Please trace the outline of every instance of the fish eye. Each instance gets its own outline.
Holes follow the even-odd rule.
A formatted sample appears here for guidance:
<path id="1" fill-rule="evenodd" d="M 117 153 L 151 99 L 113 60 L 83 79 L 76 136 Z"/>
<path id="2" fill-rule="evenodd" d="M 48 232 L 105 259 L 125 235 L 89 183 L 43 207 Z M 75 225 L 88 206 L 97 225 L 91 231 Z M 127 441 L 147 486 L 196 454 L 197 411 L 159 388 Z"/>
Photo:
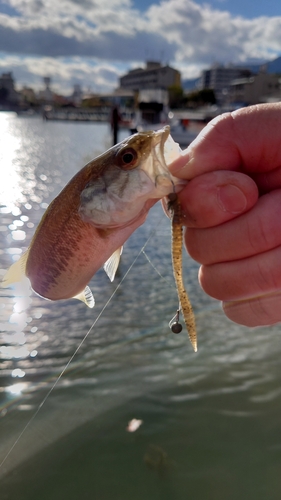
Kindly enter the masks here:
<path id="1" fill-rule="evenodd" d="M 120 152 L 118 156 L 119 164 L 120 167 L 125 170 L 129 170 L 135 168 L 138 157 L 137 152 L 132 148 L 126 148 Z"/>

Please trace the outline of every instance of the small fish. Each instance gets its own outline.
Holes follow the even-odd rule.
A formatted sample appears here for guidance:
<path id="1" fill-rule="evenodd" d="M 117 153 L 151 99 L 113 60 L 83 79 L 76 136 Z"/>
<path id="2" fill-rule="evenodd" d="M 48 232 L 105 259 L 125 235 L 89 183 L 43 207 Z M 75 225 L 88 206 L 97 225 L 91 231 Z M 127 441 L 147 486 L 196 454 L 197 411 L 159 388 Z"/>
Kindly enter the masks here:
<path id="1" fill-rule="evenodd" d="M 168 196 L 169 206 L 172 211 L 172 257 L 175 280 L 181 309 L 193 348 L 197 351 L 196 329 L 193 311 L 183 284 L 182 271 L 182 224 L 180 203 L 176 194 L 183 186 L 185 182 L 172 176 L 167 167 L 181 154 L 181 150 L 170 135 L 170 130 L 168 126 L 158 131 L 141 132 L 126 139 L 90 162 L 75 175 L 49 206 L 42 218 L 27 250 L 19 260 L 10 267 L 3 279 L 2 286 L 6 287 L 15 282 L 21 281 L 25 275 L 29 279 L 33 290 L 42 297 L 51 300 L 77 298 L 92 308 L 96 302 L 87 283 L 102 266 L 112 282 L 119 264 L 123 244 L 133 231 L 143 222 L 150 208 L 160 199 Z M 182 329 L 177 320 L 176 329 L 171 328 L 176 333 Z"/>
<path id="2" fill-rule="evenodd" d="M 167 166 L 180 155 L 181 151 L 170 135 L 170 130 L 168 126 L 158 131 L 141 132 L 126 139 L 90 162 L 75 175 L 49 206 L 39 224 L 28 249 L 19 260 L 11 266 L 4 277 L 2 286 L 6 287 L 15 282 L 21 281 L 24 276 L 29 278 L 32 288 L 39 295 L 50 300 L 76 298 L 83 301 L 90 307 L 94 307 L 94 299 L 88 284 L 93 275 L 103 266 L 111 281 L 113 281 L 119 262 L 123 244 L 137 227 L 144 222 L 147 212 L 158 200 L 166 196 L 172 191 L 177 191 L 181 189 L 183 181 L 172 176 Z"/>

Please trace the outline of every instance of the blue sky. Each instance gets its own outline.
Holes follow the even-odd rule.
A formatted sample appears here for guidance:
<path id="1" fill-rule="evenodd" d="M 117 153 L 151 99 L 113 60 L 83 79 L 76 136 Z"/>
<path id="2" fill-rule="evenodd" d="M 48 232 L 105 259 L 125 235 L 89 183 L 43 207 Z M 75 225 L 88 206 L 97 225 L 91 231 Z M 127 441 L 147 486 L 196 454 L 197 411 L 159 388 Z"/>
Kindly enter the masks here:
<path id="1" fill-rule="evenodd" d="M 257 0 L 214 0 L 208 1 L 202 0 L 198 0 L 196 3 L 200 5 L 208 4 L 214 8 L 223 11 L 227 11 L 234 15 L 240 15 L 246 18 L 250 19 L 255 18 L 261 16 L 277 16 L 281 15 L 281 5 L 279 0 L 265 0 L 261 1 Z M 150 5 L 155 4 L 160 4 L 160 0 L 155 2 L 148 0 L 134 0 L 133 3 L 139 10 L 146 10 Z"/>
<path id="2" fill-rule="evenodd" d="M 273 59 L 281 55 L 281 9 L 279 0 L 268 0 L 261 2 L 249 0 L 169 0 L 157 1 L 141 0 L 0 0 L 0 73 L 12 71 L 18 87 L 25 85 L 41 89 L 43 76 L 50 76 L 53 90 L 70 95 L 74 84 L 79 83 L 83 89 L 101 92 L 110 91 L 117 86 L 119 77 L 133 67 L 143 65 L 146 59 L 160 60 L 180 70 L 184 79 L 198 77 L 201 71 L 214 63 L 229 64 L 243 64 L 249 61 L 256 62 Z"/>
<path id="3" fill-rule="evenodd" d="M 281 9 L 279 0 L 262 0 L 264 1 L 256 0 L 214 0 L 207 2 L 200 0 L 196 3 L 202 5 L 207 3 L 211 5 L 214 9 L 225 10 L 229 12 L 234 15 L 239 15 L 244 17 L 250 19 L 256 18 L 260 16 L 277 16 L 281 14 Z"/>

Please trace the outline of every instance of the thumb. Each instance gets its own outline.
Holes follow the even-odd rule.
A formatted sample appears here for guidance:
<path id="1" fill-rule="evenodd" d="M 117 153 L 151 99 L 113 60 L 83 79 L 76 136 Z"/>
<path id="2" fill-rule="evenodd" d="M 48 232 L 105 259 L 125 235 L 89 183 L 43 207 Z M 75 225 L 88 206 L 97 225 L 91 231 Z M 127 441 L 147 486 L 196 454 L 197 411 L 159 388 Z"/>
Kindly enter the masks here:
<path id="1" fill-rule="evenodd" d="M 200 133 L 180 157 L 169 166 L 170 172 L 178 178 L 191 179 L 198 175 L 215 170 L 239 170 L 251 175 L 256 174 L 267 173 L 281 166 L 280 132 L 281 126 L 281 103 L 251 106 L 231 113 L 225 113 L 212 120 Z"/>

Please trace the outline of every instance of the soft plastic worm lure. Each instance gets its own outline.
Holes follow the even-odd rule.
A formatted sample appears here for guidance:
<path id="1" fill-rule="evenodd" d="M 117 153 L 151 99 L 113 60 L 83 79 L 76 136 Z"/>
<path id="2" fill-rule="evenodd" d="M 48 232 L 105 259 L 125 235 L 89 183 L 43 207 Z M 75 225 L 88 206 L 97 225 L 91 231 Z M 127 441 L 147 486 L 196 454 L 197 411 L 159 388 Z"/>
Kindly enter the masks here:
<path id="1" fill-rule="evenodd" d="M 172 225 L 171 223 L 172 237 L 172 260 L 174 276 L 179 300 L 179 305 L 182 312 L 191 343 L 195 352 L 197 351 L 197 337 L 194 313 L 187 293 L 184 286 L 182 268 L 182 251 L 183 239 L 182 218 L 182 214 L 180 202 L 176 193 L 172 193 L 168 195 L 168 207 L 171 214 Z M 174 333 L 179 333 L 181 330 L 181 326 L 179 322 L 179 309 L 176 315 L 173 319 L 175 318 L 175 322 L 169 325 Z"/>

